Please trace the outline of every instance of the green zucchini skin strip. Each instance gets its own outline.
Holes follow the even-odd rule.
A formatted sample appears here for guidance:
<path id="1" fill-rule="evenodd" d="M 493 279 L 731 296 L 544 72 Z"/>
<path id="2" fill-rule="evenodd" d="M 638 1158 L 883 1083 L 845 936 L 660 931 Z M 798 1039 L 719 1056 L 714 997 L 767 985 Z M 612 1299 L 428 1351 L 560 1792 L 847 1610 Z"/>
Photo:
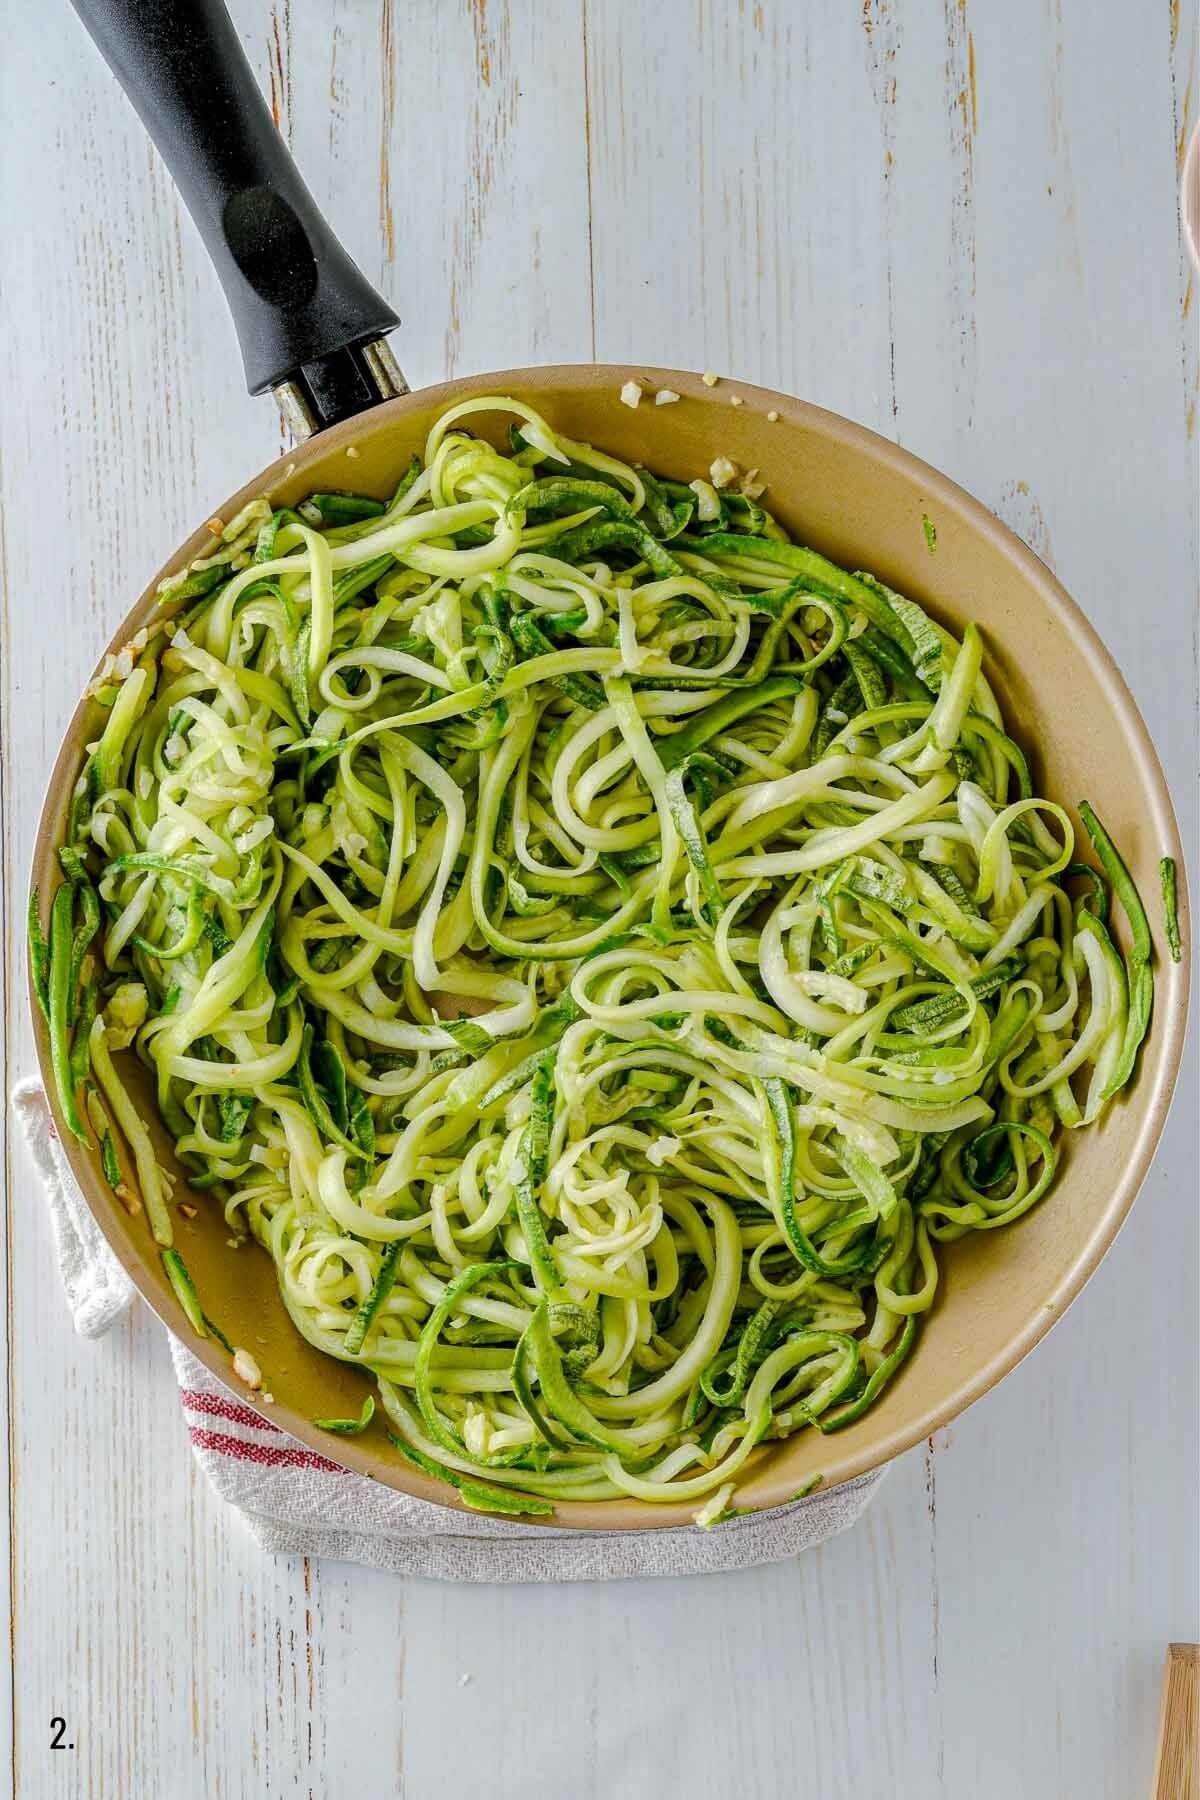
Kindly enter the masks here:
<path id="1" fill-rule="evenodd" d="M 729 695 L 713 704 L 691 724 L 665 742 L 659 753 L 665 768 L 672 769 L 720 733 L 727 730 L 748 714 L 754 713 L 778 700 L 796 695 L 801 691 L 802 683 L 792 676 L 775 676 L 750 689 Z"/>
<path id="2" fill-rule="evenodd" d="M 86 1143 L 88 1135 L 78 1109 L 71 1055 L 71 1027 L 73 1008 L 72 976 L 74 940 L 72 926 L 75 892 L 73 883 L 65 880 L 56 890 L 52 904 L 49 949 L 48 999 L 51 1058 L 60 1107 L 67 1127 L 77 1139 Z"/>
<path id="3" fill-rule="evenodd" d="M 339 1145 L 355 1158 L 370 1156 L 371 1150 L 352 1138 L 336 1121 L 323 1092 L 318 1086 L 312 1071 L 313 1027 L 306 1024 L 303 1030 L 300 1055 L 296 1066 L 300 1089 L 306 1107 L 324 1141 Z M 343 1106 L 345 1101 L 343 1076 Z"/>
<path id="4" fill-rule="evenodd" d="M 359 1416 L 355 1419 L 339 1418 L 313 1419 L 314 1424 L 319 1428 L 337 1435 L 346 1436 L 359 1435 L 367 1429 L 375 1414 L 375 1399 L 369 1394 L 364 1400 Z"/>
<path id="5" fill-rule="evenodd" d="M 1136 887 L 1118 850 L 1088 801 L 1081 801 L 1078 809 L 1101 865 L 1126 916 L 1131 934 L 1131 946 L 1125 960 L 1129 997 L 1128 1021 L 1119 1057 L 1102 1092 L 1102 1098 L 1109 1098 L 1127 1085 L 1132 1076 L 1139 1049 L 1149 1027 L 1153 1004 L 1152 940 L 1148 917 Z"/>
<path id="6" fill-rule="evenodd" d="M 575 512 L 589 508 L 597 508 L 611 519 L 633 519 L 632 509 L 618 489 L 606 483 L 570 477 L 550 477 L 538 480 L 521 489 L 509 504 L 510 513 L 518 508 L 525 513 L 535 510 L 556 514 Z"/>
<path id="7" fill-rule="evenodd" d="M 115 1189 L 121 1179 L 121 1172 L 114 1141 L 111 1131 L 106 1129 L 101 1140 L 101 1154 L 102 1166 L 106 1179 L 111 1187 Z"/>
<path id="8" fill-rule="evenodd" d="M 471 1480 L 420 1452 L 396 1434 L 388 1433 L 389 1440 L 406 1459 L 436 1479 L 447 1482 L 457 1490 L 464 1503 L 473 1510 L 505 1516 L 550 1517 L 553 1513 L 553 1506 L 535 1496 L 492 1486 L 484 1482 Z"/>
<path id="9" fill-rule="evenodd" d="M 693 766 L 702 771 L 706 766 L 721 771 L 711 758 L 699 757 L 694 753 L 683 760 L 674 763 L 666 777 L 665 788 L 675 826 L 688 858 L 699 880 L 705 913 L 710 923 L 715 924 L 723 907 L 720 884 L 709 858 L 702 827 L 684 785 L 684 776 Z"/>
<path id="10" fill-rule="evenodd" d="M 889 1246 L 884 1242 L 873 1243 L 865 1241 L 837 1258 L 823 1258 L 799 1224 L 796 1207 L 795 1180 L 795 1134 L 792 1109 L 787 1089 L 783 1082 L 773 1078 L 762 1083 L 767 1102 L 769 1119 L 778 1139 L 780 1160 L 779 1203 L 781 1222 L 790 1248 L 797 1262 L 811 1273 L 825 1279 L 835 1279 L 860 1272 L 873 1273 L 886 1256 Z"/>
<path id="11" fill-rule="evenodd" d="M 346 1355 L 355 1356 L 362 1350 L 366 1336 L 393 1286 L 401 1244 L 397 1241 L 385 1249 L 381 1258 L 378 1271 L 370 1293 L 356 1313 L 345 1339 Z"/>
<path id="12" fill-rule="evenodd" d="M 706 555 L 728 555 L 781 566 L 804 580 L 813 593 L 825 595 L 857 606 L 882 635 L 907 654 L 912 650 L 909 635 L 884 594 L 855 575 L 849 574 L 816 552 L 796 545 L 758 537 L 716 533 L 699 541 Z"/>
<path id="13" fill-rule="evenodd" d="M 199 1336 L 208 1337 L 209 1331 L 194 1284 L 179 1253 L 172 1248 L 161 1252 L 162 1262 L 173 1290 L 190 1324 Z"/>
<path id="14" fill-rule="evenodd" d="M 31 891 L 27 914 L 27 929 L 28 949 L 31 977 L 38 1003 L 46 1020 L 49 1025 L 49 977 L 51 960 L 49 945 L 41 926 L 39 893 L 36 885 Z"/>
<path id="15" fill-rule="evenodd" d="M 600 556 L 615 549 L 629 553 L 645 561 L 655 575 L 665 577 L 682 574 L 681 566 L 651 535 L 645 528 L 632 521 L 613 519 L 581 525 L 553 540 L 547 547 L 547 553 L 567 562 L 577 562 Z"/>
<path id="16" fill-rule="evenodd" d="M 537 1284 L 544 1293 L 555 1294 L 561 1286 L 561 1277 L 549 1241 L 539 1203 L 539 1192 L 545 1176 L 554 1092 L 553 1061 L 542 1057 L 534 1067 L 530 1084 L 530 1112 L 522 1146 L 522 1170 L 516 1186 L 515 1202 L 517 1215 L 530 1257 Z"/>
<path id="17" fill-rule="evenodd" d="M 1182 960 L 1182 949 L 1178 913 L 1177 881 L 1176 864 L 1172 857 L 1166 856 L 1161 859 L 1159 867 L 1164 919 L 1164 930 L 1170 956 L 1173 962 L 1178 963 Z"/>
<path id="18" fill-rule="evenodd" d="M 909 1314 L 905 1320 L 895 1347 L 879 1364 L 864 1386 L 860 1396 L 829 1414 L 818 1417 L 815 1422 L 824 1435 L 838 1431 L 856 1422 L 873 1404 L 911 1353 L 918 1329 L 916 1314 Z"/>
<path id="19" fill-rule="evenodd" d="M 107 1182 L 135 1164 L 148 1229 L 192 1327 L 225 1346 L 173 1245 L 172 1185 L 125 1083 L 126 1057 L 145 1064 L 185 1182 L 272 1257 L 283 1303 L 302 1338 L 375 1382 L 358 1416 L 313 1421 L 336 1438 L 367 1432 L 381 1406 L 399 1454 L 495 1516 L 548 1518 L 561 1501 L 689 1502 L 704 1527 L 735 1516 L 743 1469 L 771 1440 L 852 1426 L 904 1375 L 955 1240 L 1007 1227 L 1052 1198 L 1061 1133 L 1089 1128 L 1134 1077 L 1154 1003 L 1151 928 L 1124 861 L 1090 806 L 1079 808 L 1095 857 L 1076 861 L 1069 814 L 1039 796 L 1016 718 L 1004 718 L 988 680 L 988 644 L 972 622 L 950 632 L 909 597 L 794 542 L 753 494 L 636 465 L 567 438 L 513 395 L 468 400 L 442 414 L 386 499 L 325 490 L 284 509 L 257 499 L 224 529 L 212 556 L 164 585 L 165 613 L 96 679 L 103 722 L 72 796 L 46 933 L 35 893 L 28 918 L 31 988 L 47 1020 L 63 1128 L 94 1133 Z M 1174 863 L 1160 866 L 1165 948 L 1181 956 Z"/>
<path id="20" fill-rule="evenodd" d="M 575 1441 L 618 1454 L 627 1447 L 627 1440 L 620 1434 L 607 1429 L 577 1396 L 566 1377 L 562 1362 L 552 1337 L 547 1304 L 543 1301 L 535 1311 L 522 1340 L 540 1383 L 542 1400 L 551 1415 Z M 519 1347 L 518 1360 L 522 1353 Z"/>

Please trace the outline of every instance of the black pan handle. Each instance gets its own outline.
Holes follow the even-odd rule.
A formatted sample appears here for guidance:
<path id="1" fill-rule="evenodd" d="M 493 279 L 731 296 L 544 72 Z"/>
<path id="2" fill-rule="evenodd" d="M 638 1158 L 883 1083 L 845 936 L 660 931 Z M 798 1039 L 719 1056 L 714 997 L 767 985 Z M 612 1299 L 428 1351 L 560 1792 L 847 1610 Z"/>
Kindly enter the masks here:
<path id="1" fill-rule="evenodd" d="M 222 0 L 72 0 L 76 10 L 155 142 L 199 230 L 223 287 L 240 341 L 248 388 L 253 395 L 273 389 L 294 435 L 302 437 L 408 389 L 383 336 L 399 323 L 395 314 L 360 272 L 326 224 L 277 131 Z"/>

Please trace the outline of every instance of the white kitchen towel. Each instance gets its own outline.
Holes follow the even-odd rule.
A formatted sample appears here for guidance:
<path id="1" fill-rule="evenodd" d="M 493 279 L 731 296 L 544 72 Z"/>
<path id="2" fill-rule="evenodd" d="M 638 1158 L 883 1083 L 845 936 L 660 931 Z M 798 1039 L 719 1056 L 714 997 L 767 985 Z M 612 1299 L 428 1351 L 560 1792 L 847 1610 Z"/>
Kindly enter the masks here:
<path id="1" fill-rule="evenodd" d="M 260 1545 L 274 1553 L 331 1558 L 404 1574 L 477 1582 L 565 1581 L 717 1572 L 788 1559 L 849 1527 L 861 1517 L 884 1475 L 882 1470 L 767 1512 L 729 1521 L 715 1528 L 676 1527 L 636 1532 L 580 1532 L 464 1513 L 410 1497 L 347 1470 L 281 1431 L 259 1410 L 215 1377 L 173 1336 L 170 1342 L 184 1416 L 195 1456 L 220 1497 L 240 1512 Z M 105 1332 L 128 1308 L 135 1291 L 81 1197 L 59 1142 L 40 1085 L 30 1081 L 16 1090 L 12 1100 L 50 1207 L 64 1289 L 78 1333 L 91 1339 Z"/>

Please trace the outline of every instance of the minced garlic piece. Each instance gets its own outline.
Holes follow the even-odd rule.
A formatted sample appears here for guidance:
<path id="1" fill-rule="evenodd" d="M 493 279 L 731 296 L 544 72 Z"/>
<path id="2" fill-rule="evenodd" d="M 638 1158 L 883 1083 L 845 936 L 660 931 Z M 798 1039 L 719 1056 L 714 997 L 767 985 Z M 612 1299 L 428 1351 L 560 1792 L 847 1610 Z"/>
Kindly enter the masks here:
<path id="1" fill-rule="evenodd" d="M 708 370 L 703 373 L 701 378 L 704 385 L 710 388 L 715 387 L 718 383 L 719 377 L 715 372 Z"/>
<path id="2" fill-rule="evenodd" d="M 106 1010 L 107 1043 L 110 1050 L 126 1049 L 146 1019 L 148 1008 L 148 998 L 145 986 L 139 982 L 124 982 L 117 987 L 108 1002 Z"/>
<path id="3" fill-rule="evenodd" d="M 721 507 L 719 497 L 710 483 L 698 479 L 689 484 L 692 490 L 698 496 L 697 514 L 700 522 L 709 522 L 720 517 Z"/>
<path id="4" fill-rule="evenodd" d="M 655 406 L 661 406 L 676 403 L 680 400 L 680 394 L 672 390 L 663 387 L 655 393 Z"/>
<path id="5" fill-rule="evenodd" d="M 620 399 L 622 403 L 631 408 L 636 408 L 639 404 L 642 397 L 642 389 L 636 381 L 630 380 L 623 385 L 620 391 Z"/>
<path id="6" fill-rule="evenodd" d="M 245 1384 L 252 1389 L 257 1389 L 261 1386 L 262 1374 L 259 1365 L 249 1352 L 237 1347 L 234 1352 L 233 1361 L 234 1371 Z"/>
<path id="7" fill-rule="evenodd" d="M 723 456 L 718 456 L 712 463 L 710 469 L 710 475 L 713 486 L 719 490 L 729 486 L 734 480 L 737 474 L 737 466 L 729 459 Z"/>

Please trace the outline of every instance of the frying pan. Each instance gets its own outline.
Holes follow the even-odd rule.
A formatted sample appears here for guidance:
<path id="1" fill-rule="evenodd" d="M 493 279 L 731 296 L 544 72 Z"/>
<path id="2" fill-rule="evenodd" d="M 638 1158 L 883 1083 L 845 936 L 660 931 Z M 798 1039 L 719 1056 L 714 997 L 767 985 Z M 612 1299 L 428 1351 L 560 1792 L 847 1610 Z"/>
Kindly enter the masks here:
<path id="1" fill-rule="evenodd" d="M 740 409 L 692 373 L 636 366 L 565 366 L 508 370 L 409 393 L 385 340 L 397 318 L 355 267 L 326 226 L 273 126 L 224 7 L 211 0 L 76 0 L 77 10 L 156 141 L 208 246 L 235 319 L 251 392 L 273 391 L 299 445 L 215 510 L 228 519 L 256 494 L 288 506 L 315 490 L 350 488 L 385 498 L 439 411 L 473 393 L 517 394 L 568 434 L 686 480 L 722 453 L 770 479 L 771 505 L 791 532 L 846 566 L 870 568 L 952 627 L 972 616 L 986 635 L 989 676 L 1040 772 L 1039 790 L 1067 805 L 1094 797 L 1144 893 L 1155 893 L 1159 856 L 1182 858 L 1170 800 L 1148 732 L 1111 658 L 1083 615 L 1044 565 L 979 503 L 934 469 L 859 426 L 787 396 L 739 384 Z M 759 1451 L 739 1484 L 739 1505 L 760 1509 L 785 1502 L 818 1473 L 830 1486 L 878 1466 L 945 1424 L 1013 1367 L 1040 1339 L 1093 1272 L 1129 1210 L 1161 1133 L 1181 1052 L 1188 987 L 1186 960 L 1159 967 L 1155 1017 L 1136 1081 L 1096 1128 L 1066 1136 L 1059 1177 L 1049 1199 L 1010 1232 L 981 1234 L 951 1247 L 919 1350 L 862 1420 L 830 1440 L 809 1432 Z M 362 1376 L 308 1347 L 291 1326 L 277 1292 L 272 1261 L 252 1247 L 231 1254 L 221 1213 L 200 1197 L 194 1221 L 178 1220 L 178 1242 L 199 1289 L 233 1341 L 253 1349 L 275 1397 L 269 1420 L 326 1455 L 332 1441 L 310 1421 L 358 1410 Z M 158 1315 L 218 1377 L 229 1380 L 228 1357 L 192 1331 L 168 1284 L 143 1216 L 129 1217 L 110 1193 L 94 1146 L 80 1145 L 57 1123 L 79 1186 L 117 1256 Z M 57 882 L 57 849 L 84 745 L 98 734 L 99 708 L 85 697 L 73 716 L 50 781 L 35 850 L 33 878 L 46 899 Z M 362 1438 L 337 1441 L 339 1461 L 392 1487 L 455 1507 L 456 1493 L 404 1462 L 376 1423 Z M 690 1523 L 692 1507 L 616 1501 L 559 1505 L 555 1524 L 622 1530 Z M 119 627 L 109 648 L 116 652 L 155 612 L 158 581 L 204 552 L 212 540 L 203 527 L 170 559 Z M 124 1058 L 124 1073 L 165 1165 L 188 1187 L 156 1118 L 151 1085 L 136 1059 Z M 677 391 L 679 404 L 630 410 L 618 397 L 627 379 Z M 48 1094 L 54 1094 L 47 1032 L 33 1006 L 38 1053 Z M 928 553 L 924 517 L 937 524 L 936 556 Z"/>

